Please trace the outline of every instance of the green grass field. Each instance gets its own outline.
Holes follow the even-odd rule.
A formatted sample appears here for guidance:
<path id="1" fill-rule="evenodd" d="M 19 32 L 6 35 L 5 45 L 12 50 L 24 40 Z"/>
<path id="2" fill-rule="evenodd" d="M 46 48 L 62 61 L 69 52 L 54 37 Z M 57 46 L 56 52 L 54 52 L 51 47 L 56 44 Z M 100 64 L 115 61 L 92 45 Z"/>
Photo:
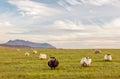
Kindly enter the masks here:
<path id="1" fill-rule="evenodd" d="M 21 49 L 20 51 L 16 51 L 18 50 L 14 48 L 8 48 L 0 47 L 0 79 L 120 79 L 120 49 L 102 49 L 102 53 L 98 54 L 94 54 L 94 49 L 81 49 L 77 50 L 73 49 L 65 49 L 67 50 L 61 49 L 35 49 L 39 52 L 36 54 L 32 54 L 32 50 L 28 49 Z M 48 67 L 47 63 L 50 56 L 54 56 L 58 59 L 60 63 L 56 70 L 52 70 Z M 81 67 L 80 65 L 80 61 L 83 56 L 89 56 L 92 60 L 92 65 L 89 67 Z M 103 58 L 106 53 L 108 53 L 112 55 L 113 60 L 109 62 L 104 61 Z M 40 53 L 44 53 L 47 54 L 48 58 L 47 60 L 41 60 L 39 59 L 39 55 Z M 30 56 L 29 57 L 25 57 L 24 54 L 26 51 L 30 52 Z"/>

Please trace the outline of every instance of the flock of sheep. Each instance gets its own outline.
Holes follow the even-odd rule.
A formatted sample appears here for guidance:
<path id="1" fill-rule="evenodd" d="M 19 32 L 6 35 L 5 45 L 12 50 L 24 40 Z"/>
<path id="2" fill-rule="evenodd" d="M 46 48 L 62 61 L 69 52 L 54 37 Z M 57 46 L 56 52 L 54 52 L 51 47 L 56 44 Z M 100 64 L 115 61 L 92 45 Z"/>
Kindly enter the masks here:
<path id="1" fill-rule="evenodd" d="M 48 61 L 48 65 L 51 69 L 51 70 L 56 68 L 59 64 L 59 61 L 54 57 L 50 57 L 50 59 Z M 92 62 L 92 59 L 89 57 L 83 57 L 80 62 L 81 66 L 86 67 L 91 66 Z M 112 56 L 109 54 L 105 54 L 104 56 L 104 60 L 107 61 L 111 61 L 112 60 Z M 45 54 L 40 54 L 39 57 L 39 59 L 44 59 L 42 60 L 47 59 L 47 55 Z M 99 50 L 95 50 L 95 54 L 101 53 L 101 51 Z M 26 51 L 25 56 L 29 56 L 31 54 L 27 52 Z M 33 50 L 33 54 L 37 54 L 37 51 L 35 50 Z"/>
<path id="2" fill-rule="evenodd" d="M 49 61 L 48 62 L 48 66 L 51 67 L 51 71 L 53 68 L 55 71 L 55 66 L 56 68 L 59 64 L 59 61 L 54 57 L 50 57 Z M 39 56 L 39 60 L 40 59 L 42 60 L 47 59 L 47 55 L 45 54 L 40 54 Z M 31 54 L 27 52 L 26 51 L 25 56 L 29 56 Z M 33 50 L 33 54 L 37 54 L 37 51 L 35 50 Z"/>
<path id="3" fill-rule="evenodd" d="M 45 54 L 40 54 L 39 57 L 39 59 L 47 59 L 47 55 Z M 31 54 L 27 52 L 26 51 L 25 56 L 29 56 Z M 37 54 L 38 52 L 35 50 L 33 50 L 33 54 Z"/>
<path id="4" fill-rule="evenodd" d="M 80 62 L 81 66 L 86 67 L 90 66 L 92 63 L 92 59 L 88 57 L 83 57 L 85 58 L 82 58 Z M 105 54 L 104 56 L 104 60 L 107 61 L 111 61 L 112 59 L 112 58 L 111 54 Z M 95 50 L 95 54 L 98 54 L 102 52 L 99 50 Z"/>

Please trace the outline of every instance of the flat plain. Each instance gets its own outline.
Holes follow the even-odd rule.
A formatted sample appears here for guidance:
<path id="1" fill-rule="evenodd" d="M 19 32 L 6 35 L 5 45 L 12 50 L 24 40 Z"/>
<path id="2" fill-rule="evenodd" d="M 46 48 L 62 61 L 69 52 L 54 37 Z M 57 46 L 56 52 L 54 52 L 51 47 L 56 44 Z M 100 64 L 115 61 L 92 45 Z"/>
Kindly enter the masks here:
<path id="1" fill-rule="evenodd" d="M 101 49 L 102 52 L 99 54 L 95 54 L 94 51 L 96 49 L 34 49 L 38 51 L 38 53 L 37 54 L 33 54 L 31 49 L 22 49 L 18 50 L 17 48 L 8 48 L 0 47 L 0 79 L 120 79 L 120 49 Z M 52 70 L 48 67 L 47 63 L 49 59 L 50 56 L 55 56 L 59 61 L 60 63 L 56 70 Z M 80 64 L 80 60 L 84 57 L 90 57 L 92 60 L 92 65 L 89 67 L 82 67 Z M 105 54 L 109 54 L 108 53 L 112 55 L 112 61 L 108 61 L 108 62 L 103 59 Z M 45 60 L 40 60 L 39 58 L 39 54 L 41 53 L 43 53 L 47 54 L 47 59 Z M 30 56 L 25 56 L 25 52 L 29 52 L 30 54 Z"/>

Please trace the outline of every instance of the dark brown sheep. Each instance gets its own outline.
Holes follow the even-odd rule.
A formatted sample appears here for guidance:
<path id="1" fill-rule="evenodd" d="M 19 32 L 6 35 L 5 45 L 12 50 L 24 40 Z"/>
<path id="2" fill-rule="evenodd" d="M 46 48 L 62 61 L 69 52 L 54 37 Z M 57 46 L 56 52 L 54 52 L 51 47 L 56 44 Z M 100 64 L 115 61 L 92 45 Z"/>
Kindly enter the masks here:
<path id="1" fill-rule="evenodd" d="M 101 53 L 101 50 L 95 50 L 95 54 L 97 54 Z"/>
<path id="2" fill-rule="evenodd" d="M 56 66 L 57 67 L 59 65 L 59 61 L 54 57 L 50 57 L 50 60 L 48 62 L 48 66 L 51 67 L 51 71 L 54 67 L 54 71 Z"/>

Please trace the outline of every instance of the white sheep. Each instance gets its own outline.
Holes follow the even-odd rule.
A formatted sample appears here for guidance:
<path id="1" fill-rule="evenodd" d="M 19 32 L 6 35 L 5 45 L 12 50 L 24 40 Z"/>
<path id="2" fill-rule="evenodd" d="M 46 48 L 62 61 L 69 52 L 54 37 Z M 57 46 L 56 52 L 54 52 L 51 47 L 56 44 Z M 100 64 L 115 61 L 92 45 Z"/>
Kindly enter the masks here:
<path id="1" fill-rule="evenodd" d="M 47 59 L 47 55 L 45 54 L 40 54 L 39 57 L 39 59 Z"/>
<path id="2" fill-rule="evenodd" d="M 112 56 L 109 54 L 105 54 L 104 59 L 106 61 L 111 61 L 112 60 Z"/>
<path id="3" fill-rule="evenodd" d="M 89 57 L 85 57 L 81 59 L 80 63 L 83 67 L 87 67 L 91 65 L 92 61 Z"/>
<path id="4" fill-rule="evenodd" d="M 25 56 L 28 56 L 31 55 L 27 52 L 26 51 Z"/>
<path id="5" fill-rule="evenodd" d="M 20 49 L 17 49 L 17 51 L 20 51 Z"/>
<path id="6" fill-rule="evenodd" d="M 35 50 L 33 50 L 33 54 L 37 54 L 37 51 Z"/>

